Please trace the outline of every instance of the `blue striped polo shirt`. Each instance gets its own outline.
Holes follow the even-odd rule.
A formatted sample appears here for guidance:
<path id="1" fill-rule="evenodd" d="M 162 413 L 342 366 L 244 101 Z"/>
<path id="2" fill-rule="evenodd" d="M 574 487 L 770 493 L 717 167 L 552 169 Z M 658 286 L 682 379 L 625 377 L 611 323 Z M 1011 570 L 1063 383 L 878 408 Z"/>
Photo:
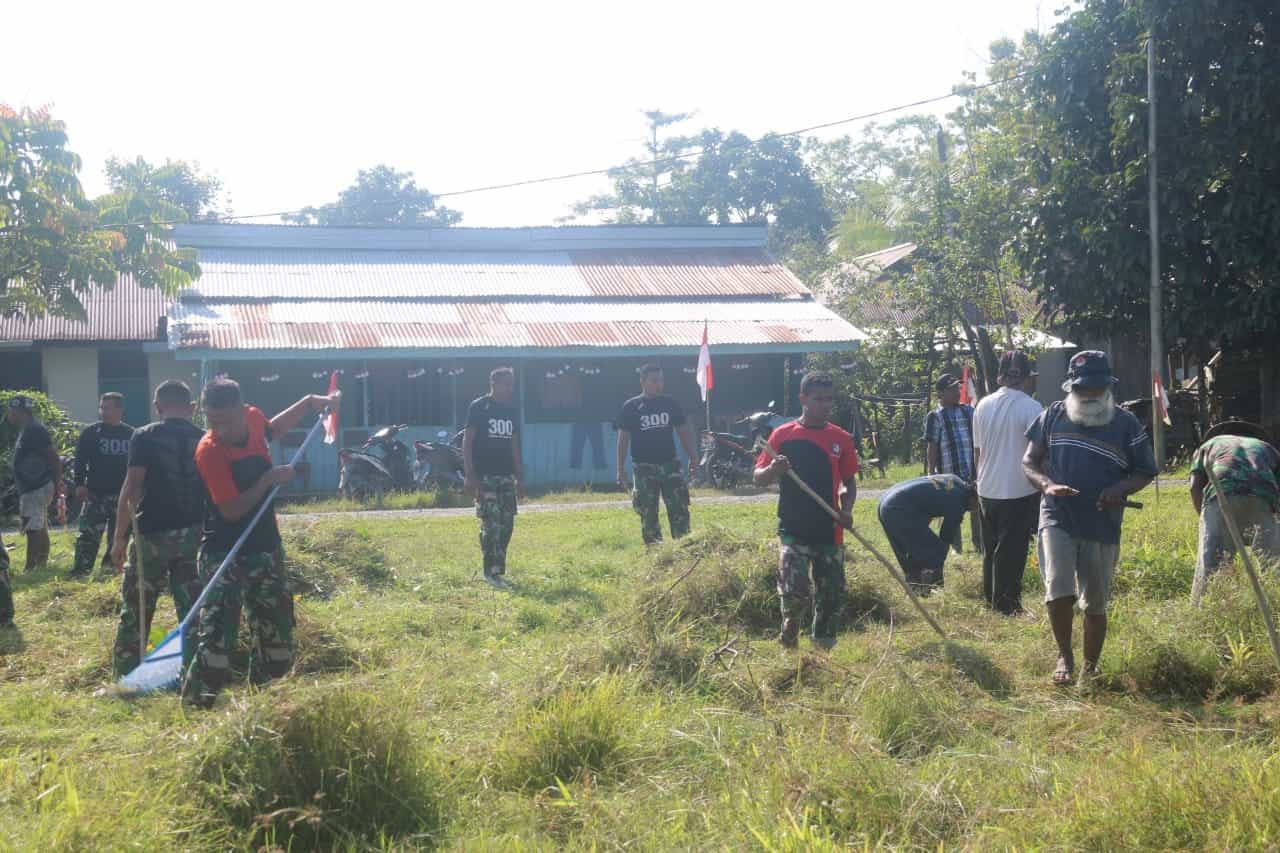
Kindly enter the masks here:
<path id="1" fill-rule="evenodd" d="M 1065 498 L 1046 495 L 1042 498 L 1039 528 L 1057 527 L 1078 538 L 1110 544 L 1119 544 L 1124 508 L 1097 509 L 1097 498 L 1104 489 L 1137 473 L 1155 476 L 1157 472 L 1151 441 L 1136 416 L 1118 407 L 1110 424 L 1097 427 L 1087 427 L 1072 422 L 1066 413 L 1065 402 L 1055 402 L 1027 429 L 1026 436 L 1036 449 L 1047 453 L 1046 473 L 1055 483 L 1068 485 L 1080 491 L 1079 496 Z"/>

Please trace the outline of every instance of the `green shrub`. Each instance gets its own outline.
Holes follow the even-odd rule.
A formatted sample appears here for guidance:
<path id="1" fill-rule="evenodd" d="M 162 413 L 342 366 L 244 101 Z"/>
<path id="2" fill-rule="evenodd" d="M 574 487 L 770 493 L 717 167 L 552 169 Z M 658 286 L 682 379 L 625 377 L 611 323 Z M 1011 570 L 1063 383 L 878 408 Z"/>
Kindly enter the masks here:
<path id="1" fill-rule="evenodd" d="M 430 843 L 440 830 L 442 819 L 441 783 L 429 768 L 401 710 L 393 700 L 349 689 L 308 693 L 282 704 L 277 696 L 229 717 L 209 735 L 194 768 L 196 795 L 211 817 L 246 835 L 247 845 L 299 849 L 375 846 L 390 838 Z"/>
<path id="2" fill-rule="evenodd" d="M 73 453 L 82 426 L 75 421 L 43 392 L 31 390 L 10 391 L 0 389 L 0 481 L 7 481 L 12 478 L 12 458 L 18 432 L 2 414 L 6 411 L 10 398 L 20 395 L 30 397 L 33 401 L 37 419 L 44 423 L 49 430 L 60 455 L 69 455 Z"/>
<path id="3" fill-rule="evenodd" d="M 539 790 L 578 780 L 585 773 L 596 775 L 618 773 L 631 752 L 631 738 L 635 721 L 632 702 L 620 677 L 608 676 L 587 687 L 563 689 L 545 701 L 527 708 L 512 721 L 498 745 L 495 760 L 495 779 L 501 787 L 525 790 Z"/>

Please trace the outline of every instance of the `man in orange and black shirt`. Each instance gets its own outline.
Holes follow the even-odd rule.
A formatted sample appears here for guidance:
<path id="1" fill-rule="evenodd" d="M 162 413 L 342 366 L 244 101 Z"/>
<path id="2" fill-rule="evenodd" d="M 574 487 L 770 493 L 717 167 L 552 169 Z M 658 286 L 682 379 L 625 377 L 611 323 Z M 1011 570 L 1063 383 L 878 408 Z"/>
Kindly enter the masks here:
<path id="1" fill-rule="evenodd" d="M 788 649 L 797 645 L 801 623 L 813 598 L 812 638 L 815 644 L 828 649 L 834 642 L 846 596 L 842 526 L 785 475 L 789 469 L 832 506 L 839 506 L 845 527 L 851 523 L 859 462 L 851 435 L 828 421 L 834 404 L 834 380 L 826 373 L 808 373 L 800 385 L 801 418 L 776 428 L 769 437 L 770 446 L 778 456 L 775 461 L 762 452 L 757 461 L 753 479 L 759 487 L 781 482 L 778 511 L 781 546 L 777 580 L 783 618 L 780 642 Z"/>
<path id="2" fill-rule="evenodd" d="M 232 563 L 209 591 L 198 618 L 195 655 L 188 661 L 183 686 L 183 701 L 208 707 L 228 678 L 229 656 L 236 643 L 241 606 L 247 613 L 254 645 L 249 677 L 260 683 L 286 674 L 292 663 L 293 600 L 284 576 L 281 543 L 274 507 L 268 506 Z M 295 476 L 291 465 L 273 466 L 268 443 L 294 429 L 305 415 L 337 404 L 337 398 L 309 394 L 270 420 L 258 409 L 243 402 L 239 385 L 230 379 L 216 379 L 204 387 L 202 401 L 209 430 L 196 448 L 194 460 L 207 489 L 211 505 L 202 542 L 201 577 L 205 583 L 222 563 L 274 486 L 286 484 Z"/>

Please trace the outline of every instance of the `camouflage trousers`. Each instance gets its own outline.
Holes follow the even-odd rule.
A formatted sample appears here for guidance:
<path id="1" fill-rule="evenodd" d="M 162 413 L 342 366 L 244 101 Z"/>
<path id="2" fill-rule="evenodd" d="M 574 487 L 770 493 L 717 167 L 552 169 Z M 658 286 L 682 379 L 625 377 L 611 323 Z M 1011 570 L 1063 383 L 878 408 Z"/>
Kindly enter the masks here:
<path id="1" fill-rule="evenodd" d="M 133 670 L 139 664 L 140 638 L 148 638 L 160 594 L 166 586 L 172 595 L 179 621 L 185 617 L 200 591 L 198 556 L 201 534 L 201 524 L 190 527 L 144 534 L 131 544 L 129 561 L 125 565 L 121 590 L 122 604 L 113 652 L 113 675 L 118 678 Z M 139 612 L 139 580 L 141 576 L 144 610 Z"/>
<path id="2" fill-rule="evenodd" d="M 659 514 L 659 499 L 665 503 L 672 538 L 681 538 L 690 532 L 690 498 L 687 484 L 684 478 L 678 460 L 661 464 L 633 463 L 633 507 L 640 516 L 643 542 L 648 546 L 663 540 Z"/>
<path id="3" fill-rule="evenodd" d="M 76 541 L 72 574 L 80 575 L 92 573 L 102 537 L 105 531 L 107 545 L 101 562 L 104 567 L 108 566 L 110 552 L 113 546 L 118 499 L 117 494 L 107 496 L 91 496 L 81 509 L 79 520 L 79 533 Z"/>
<path id="4" fill-rule="evenodd" d="M 481 478 L 476 503 L 476 514 L 481 523 L 480 542 L 486 574 L 501 575 L 505 573 L 507 550 L 513 534 L 515 518 L 518 512 L 516 480 L 512 475 L 487 475 Z"/>
<path id="5" fill-rule="evenodd" d="M 0 624 L 12 620 L 15 614 L 10 580 L 8 572 L 10 564 L 8 554 L 1 538 L 0 541 Z"/>
<path id="6" fill-rule="evenodd" d="M 242 553 L 210 589 L 200 612 L 193 642 L 184 644 L 184 670 L 182 697 L 185 703 L 202 706 L 211 705 L 217 693 L 229 680 L 231 655 L 237 644 L 242 606 L 248 619 L 252 644 L 249 672 L 250 681 L 260 684 L 286 674 L 292 665 L 293 655 L 294 604 L 283 567 L 283 552 L 278 548 L 275 552 Z M 201 582 L 206 583 L 226 557 L 226 553 L 206 552 L 201 557 Z"/>
<path id="7" fill-rule="evenodd" d="M 841 614 L 846 600 L 846 576 L 844 566 L 844 550 L 842 545 L 810 544 L 785 537 L 781 539 L 777 584 L 785 633 L 788 621 L 797 627 L 807 615 L 812 601 L 812 637 L 816 640 L 833 640 L 839 628 Z"/>

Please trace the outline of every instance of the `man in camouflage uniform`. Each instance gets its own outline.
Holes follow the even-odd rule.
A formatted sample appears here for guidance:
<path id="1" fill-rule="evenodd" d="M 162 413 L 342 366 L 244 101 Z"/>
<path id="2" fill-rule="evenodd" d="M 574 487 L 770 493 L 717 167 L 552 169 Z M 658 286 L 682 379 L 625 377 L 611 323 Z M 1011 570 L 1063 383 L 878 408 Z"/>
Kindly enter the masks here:
<path id="1" fill-rule="evenodd" d="M 170 380 L 157 387 L 153 404 L 160 419 L 136 430 L 130 441 L 127 472 L 120 495 L 111 558 L 118 571 L 123 572 L 122 605 L 113 654 L 113 674 L 118 678 L 133 670 L 139 663 L 140 645 L 148 636 L 161 590 L 167 587 L 172 594 L 179 621 L 186 616 L 200 589 L 197 560 L 205 509 L 205 491 L 195 463 L 195 451 L 204 433 L 190 421 L 195 410 L 190 390 L 184 383 Z M 126 545 L 136 509 L 139 537 L 132 545 L 132 558 L 126 562 Z M 143 610 L 139 611 L 139 580 L 143 586 Z"/>
<path id="2" fill-rule="evenodd" d="M 506 558 L 518 509 L 518 498 L 523 495 L 523 471 L 520 442 L 521 431 L 518 411 L 513 404 L 514 392 L 514 369 L 501 366 L 490 373 L 490 393 L 473 401 L 468 410 L 463 446 L 466 491 L 475 498 L 477 515 L 481 522 L 480 541 L 483 558 L 483 574 L 486 581 L 495 586 L 505 586 Z"/>
<path id="3" fill-rule="evenodd" d="M 110 563 L 110 555 L 113 549 L 119 494 L 125 479 L 130 441 L 134 431 L 130 425 L 123 423 L 124 396 L 114 391 L 101 395 L 99 407 L 100 421 L 87 427 L 81 432 L 76 449 L 74 467 L 75 495 L 81 506 L 78 535 L 71 577 L 87 577 L 91 575 L 104 532 L 107 538 L 107 545 L 101 562 L 105 569 Z"/>
<path id="4" fill-rule="evenodd" d="M 633 479 L 633 507 L 640 516 L 643 542 L 648 546 L 663 541 L 659 515 L 659 499 L 665 502 L 672 538 L 681 538 L 690 531 L 689 494 L 688 487 L 676 455 L 674 437 L 678 435 L 689 462 L 689 477 L 697 476 L 698 458 L 689 422 L 678 402 L 664 393 L 664 377 L 662 367 L 648 363 L 640 369 L 642 394 L 625 401 L 617 419 L 617 483 L 625 490 L 629 485 L 625 476 L 626 460 L 630 451 Z"/>
<path id="5" fill-rule="evenodd" d="M 258 409 L 243 402 L 239 385 L 230 379 L 215 379 L 203 389 L 202 400 L 209 431 L 198 444 L 194 458 L 211 505 L 202 544 L 200 582 L 212 585 L 199 614 L 194 653 L 184 642 L 183 702 L 208 708 L 228 679 L 230 658 L 238 635 L 241 607 L 247 614 L 253 645 L 249 678 L 258 683 L 287 674 L 292 664 L 293 599 L 284 575 L 282 546 L 274 508 L 268 504 L 259 522 L 250 530 L 232 565 L 215 582 L 211 580 L 274 487 L 289 482 L 295 474 L 291 465 L 273 466 L 268 443 L 296 428 L 306 414 L 337 406 L 338 396 L 308 395 L 270 420 Z"/>
<path id="6" fill-rule="evenodd" d="M 814 645 L 827 650 L 834 644 L 846 598 L 846 578 L 842 537 L 844 528 L 851 525 L 859 463 L 851 435 L 829 422 L 834 400 L 834 381 L 828 373 L 809 373 L 800 384 L 801 418 L 774 429 L 767 441 L 775 456 L 763 451 L 757 459 L 753 480 L 761 488 L 780 483 L 778 507 L 780 554 L 777 582 L 781 603 L 782 623 L 779 641 L 786 648 L 796 648 L 801 628 L 812 604 L 811 638 Z M 837 522 L 787 475 L 791 470 L 830 506 L 840 508 L 841 524 Z"/>

